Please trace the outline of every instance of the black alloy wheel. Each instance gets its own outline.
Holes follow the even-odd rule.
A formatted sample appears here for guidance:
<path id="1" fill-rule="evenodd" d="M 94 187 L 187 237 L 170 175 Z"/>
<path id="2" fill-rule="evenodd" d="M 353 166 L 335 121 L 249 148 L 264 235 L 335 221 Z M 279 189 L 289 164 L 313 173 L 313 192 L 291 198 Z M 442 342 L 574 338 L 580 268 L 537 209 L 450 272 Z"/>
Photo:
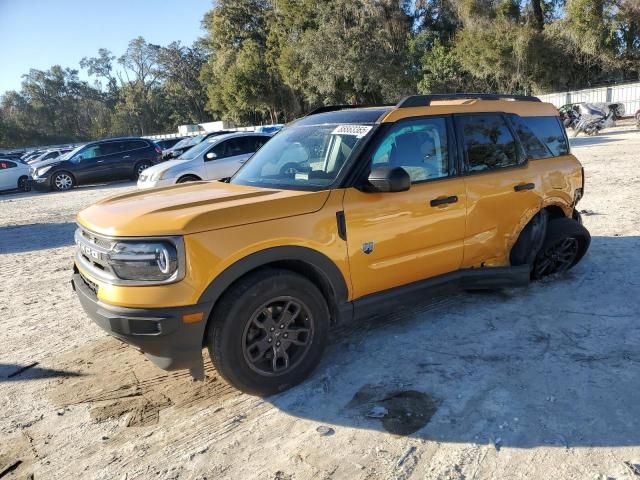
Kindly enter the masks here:
<path id="1" fill-rule="evenodd" d="M 550 220 L 548 224 L 545 239 L 533 262 L 532 273 L 532 279 L 539 279 L 551 275 L 566 272 L 579 262 L 589 248 L 591 238 L 589 233 L 584 226 L 572 218 L 563 217 Z"/>
<path id="2" fill-rule="evenodd" d="M 303 381 L 319 363 L 328 337 L 330 314 L 327 300 L 317 286 L 307 277 L 285 269 L 264 268 L 248 274 L 232 284 L 217 302 L 207 326 L 206 341 L 211 359 L 217 371 L 227 382 L 245 393 L 263 396 L 281 392 Z"/>
<path id="3" fill-rule="evenodd" d="M 314 336 L 314 320 L 308 309 L 301 300 L 288 296 L 273 298 L 261 306 L 254 312 L 244 330 L 243 339 L 243 354 L 250 368 L 260 374 L 266 376 L 286 374 L 290 370 L 299 365 L 309 351 Z"/>

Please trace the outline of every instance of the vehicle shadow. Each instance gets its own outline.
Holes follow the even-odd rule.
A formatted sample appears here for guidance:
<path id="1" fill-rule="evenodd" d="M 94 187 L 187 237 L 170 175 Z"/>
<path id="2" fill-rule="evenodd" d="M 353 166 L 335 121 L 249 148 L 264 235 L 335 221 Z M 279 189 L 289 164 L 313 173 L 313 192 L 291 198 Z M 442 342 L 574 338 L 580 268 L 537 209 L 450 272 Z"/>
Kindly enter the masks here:
<path id="1" fill-rule="evenodd" d="M 570 137 L 570 146 L 574 147 L 586 146 L 617 142 L 624 140 L 624 139 L 607 138 L 607 135 L 603 134 L 598 136 L 588 136 Z"/>
<path id="2" fill-rule="evenodd" d="M 565 446 L 640 446 L 640 252 L 640 236 L 628 237 L 594 237 L 588 255 L 571 272 L 533 284 L 528 288 L 468 294 L 415 303 L 413 307 L 382 313 L 372 320 L 337 328 L 320 367 L 310 380 L 291 390 L 267 399 L 275 406 L 289 414 L 340 427 L 365 428 L 442 442 L 475 443 L 522 448 L 550 445 Z"/>
<path id="3" fill-rule="evenodd" d="M 74 243 L 74 232 L 77 224 L 71 222 L 65 222 L 61 223 L 40 223 L 21 225 L 0 226 L 0 255 L 15 253 L 22 253 L 66 246 Z"/>
<path id="4" fill-rule="evenodd" d="M 82 192 L 91 191 L 96 189 L 109 190 L 115 190 L 135 186 L 136 182 L 128 180 L 105 183 L 85 185 L 81 185 L 69 191 L 62 192 L 50 191 L 40 191 L 33 189 L 25 192 L 16 189 L 3 191 L 0 192 L 0 202 L 3 200 L 9 200 L 49 194 L 54 194 L 63 195 L 78 192 Z"/>
<path id="5" fill-rule="evenodd" d="M 27 381 L 60 377 L 76 377 L 81 376 L 81 374 L 74 372 L 38 367 L 36 363 L 29 365 L 6 364 L 0 363 L 0 383 L 7 382 Z"/>

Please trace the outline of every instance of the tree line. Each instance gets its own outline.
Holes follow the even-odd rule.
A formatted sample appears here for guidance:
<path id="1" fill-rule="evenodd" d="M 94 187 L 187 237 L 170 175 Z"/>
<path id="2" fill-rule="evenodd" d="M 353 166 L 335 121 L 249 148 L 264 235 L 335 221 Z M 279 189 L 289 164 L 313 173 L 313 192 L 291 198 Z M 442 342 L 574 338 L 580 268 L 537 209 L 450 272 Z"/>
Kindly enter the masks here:
<path id="1" fill-rule="evenodd" d="M 320 105 L 393 103 L 406 94 L 472 91 L 532 94 L 640 78 L 640 0 L 323 0 L 216 0 L 202 21 L 206 34 L 189 47 L 176 42 L 164 47 L 148 43 L 141 37 L 132 40 L 119 58 L 102 48 L 95 57 L 81 59 L 79 65 L 91 80 L 81 80 L 77 69 L 55 66 L 45 71 L 33 69 L 24 76 L 20 91 L 7 91 L 0 99 L 0 147 L 80 141 L 116 135 L 140 135 L 176 131 L 177 125 L 222 119 L 240 124 L 285 123 Z"/>

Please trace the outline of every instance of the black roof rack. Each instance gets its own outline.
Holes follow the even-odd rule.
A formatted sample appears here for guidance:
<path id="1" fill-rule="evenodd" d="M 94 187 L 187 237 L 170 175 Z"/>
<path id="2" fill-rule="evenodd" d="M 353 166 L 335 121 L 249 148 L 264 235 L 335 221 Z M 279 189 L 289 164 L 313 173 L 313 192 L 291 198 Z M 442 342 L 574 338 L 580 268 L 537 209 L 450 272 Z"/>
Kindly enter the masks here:
<path id="1" fill-rule="evenodd" d="M 540 102 L 539 98 L 534 96 L 497 94 L 471 93 L 456 93 L 452 94 L 441 94 L 419 95 L 414 95 L 403 98 L 396 106 L 399 108 L 420 107 L 429 106 L 432 101 L 440 101 L 466 99 L 473 100 L 506 100 L 523 101 Z"/>
<path id="2" fill-rule="evenodd" d="M 361 104 L 357 105 L 343 104 L 338 104 L 336 105 L 329 105 L 317 108 L 306 114 L 305 116 L 309 116 L 317 114 L 335 111 L 346 109 L 367 108 L 373 108 L 377 107 L 381 108 L 388 107 L 392 107 L 396 104 Z"/>
<path id="3" fill-rule="evenodd" d="M 306 114 L 305 116 L 309 116 L 317 114 L 335 111 L 345 109 L 361 108 L 361 105 L 354 105 L 341 104 L 337 105 L 330 105 L 319 107 Z"/>

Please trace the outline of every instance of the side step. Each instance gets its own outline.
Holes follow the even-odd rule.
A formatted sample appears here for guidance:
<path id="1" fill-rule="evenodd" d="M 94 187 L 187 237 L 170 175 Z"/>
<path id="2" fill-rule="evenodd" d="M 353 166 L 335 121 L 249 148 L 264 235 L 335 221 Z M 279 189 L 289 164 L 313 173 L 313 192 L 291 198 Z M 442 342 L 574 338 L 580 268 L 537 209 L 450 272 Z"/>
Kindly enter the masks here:
<path id="1" fill-rule="evenodd" d="M 499 267 L 486 267 L 465 269 L 368 295 L 352 302 L 353 308 L 353 319 L 359 319 L 380 313 L 380 310 L 400 304 L 404 306 L 411 302 L 412 298 L 418 296 L 421 301 L 427 298 L 463 290 L 475 290 L 524 287 L 530 283 L 530 265 Z"/>

